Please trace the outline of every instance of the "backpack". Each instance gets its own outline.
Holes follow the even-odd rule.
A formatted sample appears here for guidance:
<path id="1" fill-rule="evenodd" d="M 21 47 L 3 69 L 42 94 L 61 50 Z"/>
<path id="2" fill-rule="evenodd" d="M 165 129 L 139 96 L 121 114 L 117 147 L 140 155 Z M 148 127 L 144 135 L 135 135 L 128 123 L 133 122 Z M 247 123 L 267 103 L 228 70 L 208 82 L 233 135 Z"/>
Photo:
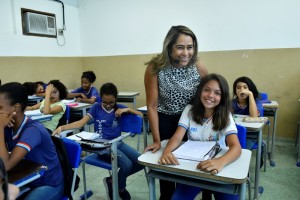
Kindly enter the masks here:
<path id="1" fill-rule="evenodd" d="M 71 193 L 72 182 L 74 173 L 74 171 L 71 166 L 68 160 L 67 152 L 66 151 L 63 140 L 57 137 L 53 136 L 51 136 L 51 138 L 55 146 L 59 161 L 60 161 L 61 166 L 64 177 L 64 195 L 69 196 L 67 197 L 71 200 L 73 200 Z M 77 190 L 79 186 L 80 178 L 77 174 L 76 177 L 76 178 L 74 190 L 75 192 Z"/>

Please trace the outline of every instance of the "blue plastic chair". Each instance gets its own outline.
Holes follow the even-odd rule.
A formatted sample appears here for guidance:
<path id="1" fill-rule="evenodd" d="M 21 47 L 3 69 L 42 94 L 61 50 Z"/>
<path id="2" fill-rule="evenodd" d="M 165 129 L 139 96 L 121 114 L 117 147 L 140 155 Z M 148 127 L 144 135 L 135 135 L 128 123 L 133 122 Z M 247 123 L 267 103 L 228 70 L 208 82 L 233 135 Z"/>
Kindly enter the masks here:
<path id="1" fill-rule="evenodd" d="M 82 149 L 80 145 L 74 141 L 66 138 L 62 138 L 65 148 L 67 154 L 68 160 L 71 166 L 74 170 L 73 178 L 72 182 L 71 193 L 72 197 L 73 197 L 75 185 L 78 168 L 80 164 L 81 158 L 80 159 Z M 62 199 L 62 200 L 66 200 L 69 199 L 66 195 Z"/>
<path id="2" fill-rule="evenodd" d="M 109 170 L 109 172 L 111 176 L 112 174 L 113 184 L 113 199 L 118 199 L 118 184 L 117 169 L 118 171 L 117 164 L 117 159 L 113 159 L 117 157 L 117 142 L 129 136 L 132 136 L 136 134 L 141 134 L 142 130 L 141 128 L 142 126 L 142 117 L 138 115 L 130 114 L 122 114 L 121 119 L 121 131 L 126 133 L 117 138 L 112 140 L 111 143 L 111 158 L 112 158 L 111 162 L 107 162 L 103 160 L 100 159 L 96 153 L 93 153 L 87 156 L 83 159 L 82 169 L 83 169 L 84 195 L 81 195 L 81 199 L 86 199 L 93 194 L 92 193 L 91 191 L 87 191 L 86 182 L 85 168 L 85 164 L 87 164 L 102 168 Z M 111 169 L 112 172 L 110 172 Z"/>

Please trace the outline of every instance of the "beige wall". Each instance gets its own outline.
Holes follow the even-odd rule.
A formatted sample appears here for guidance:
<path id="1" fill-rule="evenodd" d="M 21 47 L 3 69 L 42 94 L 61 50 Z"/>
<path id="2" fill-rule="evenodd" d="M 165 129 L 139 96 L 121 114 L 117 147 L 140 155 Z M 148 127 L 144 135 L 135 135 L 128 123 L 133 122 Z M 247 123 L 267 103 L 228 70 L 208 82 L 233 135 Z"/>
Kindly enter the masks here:
<path id="1" fill-rule="evenodd" d="M 41 81 L 48 82 L 53 79 L 58 79 L 62 81 L 68 88 L 73 88 L 77 87 L 80 83 L 80 78 L 82 71 L 82 58 L 68 58 L 46 57 L 0 57 L 0 78 L 3 83 L 15 81 L 22 83 L 28 81 Z"/>
<path id="2" fill-rule="evenodd" d="M 233 51 L 211 52 L 203 52 L 199 53 L 200 57 L 210 72 L 222 74 L 228 81 L 230 88 L 235 79 L 240 76 L 248 76 L 255 82 L 259 90 L 269 94 L 269 99 L 278 101 L 280 105 L 278 112 L 277 135 L 283 137 L 295 138 L 296 134 L 296 124 L 300 119 L 300 104 L 298 100 L 300 97 L 300 92 L 299 88 L 300 84 L 300 49 L 269 49 L 265 50 L 247 50 Z M 144 62 L 148 61 L 153 55 L 131 55 L 129 56 L 91 57 L 75 58 L 41 58 L 31 57 L 27 58 L 21 57 L 0 57 L 0 69 L 2 82 L 15 81 L 22 82 L 32 80 L 39 80 L 48 81 L 54 78 L 62 80 L 70 88 L 74 88 L 80 85 L 80 78 L 82 71 L 92 70 L 97 74 L 97 79 L 94 85 L 99 89 L 102 84 L 109 81 L 115 83 L 120 91 L 136 91 L 141 93 L 137 100 L 137 107 L 145 106 L 145 96 L 143 78 L 145 69 Z"/>

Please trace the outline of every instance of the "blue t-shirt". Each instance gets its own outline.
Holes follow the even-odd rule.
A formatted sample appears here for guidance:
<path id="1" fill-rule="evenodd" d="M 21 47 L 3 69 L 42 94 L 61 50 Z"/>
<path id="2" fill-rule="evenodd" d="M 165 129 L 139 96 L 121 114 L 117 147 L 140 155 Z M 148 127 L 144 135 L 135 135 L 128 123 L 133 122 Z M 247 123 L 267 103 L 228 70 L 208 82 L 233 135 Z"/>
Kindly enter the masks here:
<path id="1" fill-rule="evenodd" d="M 94 131 L 100 134 L 103 139 L 107 139 L 110 140 L 118 137 L 121 135 L 121 131 L 120 118 L 115 116 L 115 111 L 114 109 L 109 112 L 108 112 L 103 108 L 101 103 L 95 103 L 90 109 L 88 113 L 88 114 L 94 121 Z M 118 109 L 119 108 L 127 108 L 126 106 L 121 104 L 117 104 Z"/>
<path id="2" fill-rule="evenodd" d="M 82 93 L 89 99 L 93 97 L 96 98 L 96 102 L 100 103 L 101 101 L 100 95 L 99 94 L 96 88 L 92 86 L 89 91 L 84 90 L 82 87 L 76 89 L 71 92 L 72 93 Z"/>
<path id="3" fill-rule="evenodd" d="M 249 108 L 248 104 L 245 108 L 241 108 L 238 104 L 237 99 L 233 99 L 232 102 L 233 113 L 236 114 L 244 115 L 248 115 L 250 114 L 249 112 Z M 259 116 L 263 116 L 263 108 L 262 104 L 260 100 L 256 99 L 255 101 L 256 101 L 257 110 L 259 111 Z"/>
<path id="4" fill-rule="evenodd" d="M 63 180 L 63 175 L 59 160 L 56 151 L 55 147 L 49 134 L 45 127 L 40 123 L 29 118 L 26 115 L 19 129 L 16 133 L 13 133 L 13 129 L 8 127 L 5 128 L 5 139 L 8 149 L 8 151 L 12 151 L 16 146 L 26 149 L 28 153 L 26 154 L 25 159 L 47 166 L 47 170 L 45 172 L 43 176 L 29 184 L 34 187 L 38 186 L 46 186 L 44 185 L 53 186 L 58 186 Z"/>

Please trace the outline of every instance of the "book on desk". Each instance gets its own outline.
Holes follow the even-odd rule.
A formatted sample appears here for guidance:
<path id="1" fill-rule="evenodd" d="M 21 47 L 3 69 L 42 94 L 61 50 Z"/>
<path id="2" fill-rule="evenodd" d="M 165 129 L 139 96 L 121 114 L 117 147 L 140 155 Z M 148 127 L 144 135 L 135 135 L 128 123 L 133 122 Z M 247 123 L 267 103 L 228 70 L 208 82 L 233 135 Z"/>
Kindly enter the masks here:
<path id="1" fill-rule="evenodd" d="M 194 141 L 188 140 L 188 141 L 184 143 L 179 147 L 175 150 L 173 152 L 174 156 L 179 159 L 195 161 L 201 161 L 214 158 L 221 150 L 219 143 L 218 143 L 214 141 Z"/>

